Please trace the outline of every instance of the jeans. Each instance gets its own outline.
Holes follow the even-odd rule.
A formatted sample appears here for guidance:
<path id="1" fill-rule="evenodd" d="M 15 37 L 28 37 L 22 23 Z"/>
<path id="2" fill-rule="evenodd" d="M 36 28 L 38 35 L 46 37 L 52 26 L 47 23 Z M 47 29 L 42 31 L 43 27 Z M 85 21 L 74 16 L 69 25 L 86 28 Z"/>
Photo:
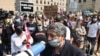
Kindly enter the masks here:
<path id="1" fill-rule="evenodd" d="M 96 37 L 90 38 L 92 37 L 87 37 L 87 42 L 88 40 L 91 45 L 91 48 L 88 47 L 89 49 L 88 53 L 91 55 L 93 54 L 95 45 L 96 45 Z"/>
<path id="2" fill-rule="evenodd" d="M 0 44 L 0 56 L 3 56 L 3 46 L 4 45 Z"/>

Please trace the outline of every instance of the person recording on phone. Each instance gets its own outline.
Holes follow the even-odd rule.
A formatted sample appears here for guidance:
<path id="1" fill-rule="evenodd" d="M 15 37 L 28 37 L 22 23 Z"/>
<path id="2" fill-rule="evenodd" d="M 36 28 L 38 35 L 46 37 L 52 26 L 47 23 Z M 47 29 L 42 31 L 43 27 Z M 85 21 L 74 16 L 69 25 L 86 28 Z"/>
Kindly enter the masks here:
<path id="1" fill-rule="evenodd" d="M 16 33 L 12 34 L 11 39 L 11 50 L 12 56 L 16 55 L 16 54 L 28 49 L 26 45 L 27 44 L 32 44 L 33 42 L 33 38 L 31 37 L 28 41 L 26 35 L 26 34 L 23 30 L 23 28 L 20 23 L 16 22 L 14 26 L 15 30 L 15 32 Z"/>

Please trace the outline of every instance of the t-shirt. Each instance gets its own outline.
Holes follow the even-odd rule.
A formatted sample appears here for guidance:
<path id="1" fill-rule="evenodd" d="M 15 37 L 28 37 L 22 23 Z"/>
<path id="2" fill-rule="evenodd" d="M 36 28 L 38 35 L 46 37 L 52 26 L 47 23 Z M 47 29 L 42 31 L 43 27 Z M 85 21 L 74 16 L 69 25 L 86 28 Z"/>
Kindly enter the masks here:
<path id="1" fill-rule="evenodd" d="M 22 51 L 27 50 L 27 46 L 22 44 L 23 41 L 27 39 L 26 37 L 26 33 L 24 31 L 23 34 L 21 38 L 18 36 L 17 35 L 15 32 L 11 37 L 11 52 L 13 53 L 17 53 L 18 51 Z M 29 41 L 30 43 L 31 45 L 33 43 L 33 39 L 31 37 Z"/>
<path id="2" fill-rule="evenodd" d="M 32 37 L 34 37 L 36 32 L 37 32 L 37 24 L 36 23 L 30 24 L 28 21 L 27 26 L 28 30 L 29 30 Z"/>
<path id="3" fill-rule="evenodd" d="M 97 36 L 97 32 L 99 28 L 100 30 L 100 24 L 99 26 L 98 22 L 91 24 L 91 22 L 89 22 L 87 26 L 89 28 L 88 33 L 88 35 L 86 36 L 93 38 Z"/>
<path id="4" fill-rule="evenodd" d="M 66 28 L 66 40 L 70 40 L 71 35 L 70 37 L 71 32 L 70 34 L 70 30 L 67 26 Z"/>

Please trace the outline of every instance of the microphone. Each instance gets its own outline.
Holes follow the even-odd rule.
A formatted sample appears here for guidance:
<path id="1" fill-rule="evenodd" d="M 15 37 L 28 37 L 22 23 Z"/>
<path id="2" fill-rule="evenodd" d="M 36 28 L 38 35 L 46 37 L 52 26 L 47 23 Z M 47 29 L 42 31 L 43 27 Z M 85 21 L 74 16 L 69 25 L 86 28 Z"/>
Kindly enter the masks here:
<path id="1" fill-rule="evenodd" d="M 31 48 L 24 51 L 15 55 L 16 56 L 36 56 L 40 54 L 45 48 L 46 47 L 45 44 L 47 44 L 43 41 L 40 42 L 35 44 L 31 47 Z"/>

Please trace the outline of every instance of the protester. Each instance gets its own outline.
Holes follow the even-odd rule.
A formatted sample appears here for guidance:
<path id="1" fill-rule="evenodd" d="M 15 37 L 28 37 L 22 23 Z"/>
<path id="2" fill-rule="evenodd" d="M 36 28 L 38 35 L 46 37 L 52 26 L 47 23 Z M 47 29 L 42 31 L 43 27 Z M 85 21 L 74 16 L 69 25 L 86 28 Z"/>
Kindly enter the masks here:
<path id="1" fill-rule="evenodd" d="M 46 38 L 47 40 L 46 33 L 45 31 L 44 31 L 42 26 L 40 25 L 38 25 L 38 30 L 35 35 L 35 37 L 36 43 L 42 41 L 42 40 L 47 41 Z"/>
<path id="2" fill-rule="evenodd" d="M 47 27 L 49 24 L 49 20 L 44 14 L 43 23 L 43 28 L 46 32 L 47 31 Z"/>
<path id="3" fill-rule="evenodd" d="M 84 26 L 83 25 L 83 19 L 78 19 L 77 22 L 75 29 L 75 31 L 77 39 L 73 41 L 75 42 L 73 43 L 75 43 L 77 47 L 82 48 L 83 48 L 85 38 L 86 32 L 86 30 Z"/>
<path id="4" fill-rule="evenodd" d="M 0 55 L 3 56 L 3 49 L 4 51 L 2 40 L 2 26 L 0 26 Z"/>
<path id="5" fill-rule="evenodd" d="M 99 53 L 100 45 L 100 31 L 98 31 L 98 35 L 97 38 L 98 36 L 97 41 L 97 46 L 96 53 L 98 54 Z M 98 23 L 100 26 L 100 14 L 98 17 Z"/>
<path id="6" fill-rule="evenodd" d="M 61 23 L 57 22 L 58 23 L 54 23 L 48 26 L 47 37 L 48 35 L 48 44 L 44 52 L 41 53 L 41 56 L 85 56 L 83 52 L 81 50 L 74 46 L 68 43 L 65 39 L 66 34 L 66 30 L 65 26 Z"/>
<path id="7" fill-rule="evenodd" d="M 6 20 L 5 18 L 5 22 L 2 28 L 3 30 L 2 31 L 3 35 L 2 33 L 2 39 L 4 48 L 4 52 L 7 54 L 11 54 L 11 36 L 14 32 L 13 27 L 12 29 L 12 24 L 14 24 L 10 21 L 13 20 L 11 18 L 7 18 Z"/>
<path id="8" fill-rule="evenodd" d="M 35 42 L 35 38 L 34 38 L 37 31 L 38 31 L 37 26 L 37 24 L 35 18 L 33 14 L 30 14 L 29 17 L 29 22 L 26 23 L 26 25 L 31 35 L 34 40 L 34 44 Z"/>
<path id="9" fill-rule="evenodd" d="M 94 48 L 96 44 L 96 39 L 98 35 L 97 36 L 99 29 L 100 31 L 100 25 L 98 24 L 97 17 L 98 16 L 94 15 L 91 20 L 88 24 L 87 26 L 88 28 L 87 39 L 90 43 L 91 44 L 91 48 L 88 50 L 87 51 L 88 54 L 93 55 L 94 51 Z"/>
<path id="10" fill-rule="evenodd" d="M 66 40 L 69 42 L 71 42 L 71 32 L 69 28 L 69 27 L 64 24 L 64 20 L 67 18 L 64 17 L 57 17 L 56 19 L 55 17 L 55 22 L 57 22 L 61 23 L 65 25 L 67 33 L 66 31 Z"/>
<path id="11" fill-rule="evenodd" d="M 28 40 L 27 41 L 26 33 L 24 32 L 22 27 L 20 23 L 16 23 L 14 26 L 15 30 L 15 32 L 16 33 L 12 34 L 11 39 L 11 51 L 12 55 L 14 55 L 22 51 L 27 50 L 27 48 L 26 44 L 30 43 L 31 45 L 33 42 L 33 38 L 32 37 Z"/>

